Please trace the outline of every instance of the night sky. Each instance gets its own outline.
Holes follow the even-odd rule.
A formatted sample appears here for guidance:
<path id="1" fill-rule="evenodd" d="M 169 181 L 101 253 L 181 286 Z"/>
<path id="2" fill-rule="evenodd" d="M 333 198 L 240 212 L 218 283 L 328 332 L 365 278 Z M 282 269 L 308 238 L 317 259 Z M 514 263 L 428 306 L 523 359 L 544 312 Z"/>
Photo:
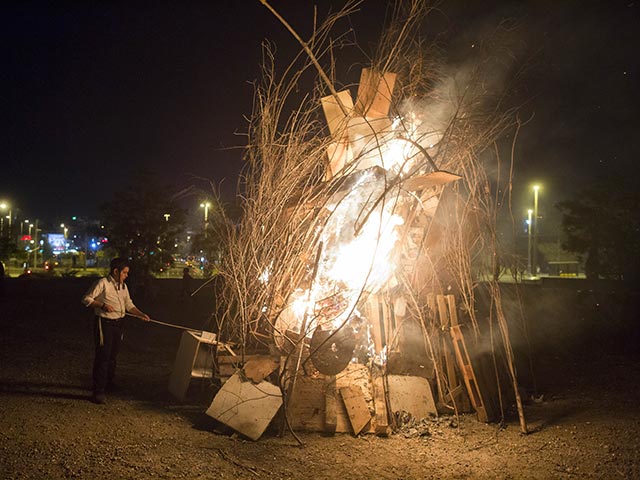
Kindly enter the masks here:
<path id="1" fill-rule="evenodd" d="M 191 185 L 206 188 L 203 178 L 222 183 L 224 191 L 230 192 L 236 184 L 242 150 L 247 117 L 251 112 L 253 83 L 258 77 L 263 39 L 275 41 L 282 66 L 299 48 L 280 23 L 256 0 L 237 1 L 181 2 L 120 3 L 20 2 L 0 7 L 2 124 L 1 143 L 0 198 L 10 200 L 23 218 L 64 219 L 71 215 L 99 215 L 99 208 L 139 170 L 151 170 L 177 190 Z M 532 181 L 544 182 L 544 201 L 550 204 L 613 172 L 631 175 L 640 152 L 638 137 L 638 71 L 640 20 L 637 2 L 630 1 L 574 2 L 444 2 L 426 26 L 426 34 L 435 35 L 454 66 L 475 55 L 472 46 L 508 17 L 515 26 L 515 55 L 529 66 L 516 91 L 522 105 L 522 118 L 533 117 L 522 132 L 518 146 L 516 185 L 521 198 Z M 358 42 L 369 53 L 384 20 L 386 1 L 368 0 L 350 20 Z M 303 35 L 311 31 L 312 1 L 271 2 Z M 367 60 L 353 49 L 337 60 L 342 69 Z M 321 15 L 338 2 L 317 1 Z"/>

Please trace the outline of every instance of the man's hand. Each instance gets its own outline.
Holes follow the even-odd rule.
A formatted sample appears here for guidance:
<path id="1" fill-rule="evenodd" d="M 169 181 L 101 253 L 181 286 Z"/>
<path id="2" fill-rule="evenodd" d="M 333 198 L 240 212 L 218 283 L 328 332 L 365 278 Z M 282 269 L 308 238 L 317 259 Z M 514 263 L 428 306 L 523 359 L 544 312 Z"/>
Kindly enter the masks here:
<path id="1" fill-rule="evenodd" d="M 150 321 L 150 317 L 146 314 L 141 312 L 141 314 L 140 316 L 142 320 L 146 322 Z"/>
<path id="2" fill-rule="evenodd" d="M 109 313 L 114 311 L 114 309 L 112 306 L 105 303 L 104 303 L 101 308 L 104 311 Z"/>

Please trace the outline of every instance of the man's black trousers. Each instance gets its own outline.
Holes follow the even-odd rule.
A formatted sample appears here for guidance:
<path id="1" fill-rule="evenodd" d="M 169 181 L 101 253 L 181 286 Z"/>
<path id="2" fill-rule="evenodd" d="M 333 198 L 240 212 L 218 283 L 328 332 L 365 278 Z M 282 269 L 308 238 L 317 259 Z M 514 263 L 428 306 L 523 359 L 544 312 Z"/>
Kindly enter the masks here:
<path id="1" fill-rule="evenodd" d="M 101 394 L 113 382 L 115 375 L 117 357 L 123 337 L 124 327 L 124 319 L 112 320 L 96 317 L 94 327 L 95 351 L 95 356 L 93 368 L 93 390 L 94 394 Z"/>

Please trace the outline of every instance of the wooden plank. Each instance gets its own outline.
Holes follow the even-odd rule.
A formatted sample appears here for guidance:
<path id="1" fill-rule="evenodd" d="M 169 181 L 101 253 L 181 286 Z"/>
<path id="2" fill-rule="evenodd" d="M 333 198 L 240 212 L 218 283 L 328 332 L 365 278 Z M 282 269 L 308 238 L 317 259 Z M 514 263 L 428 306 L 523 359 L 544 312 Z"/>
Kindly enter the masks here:
<path id="1" fill-rule="evenodd" d="M 428 174 L 416 176 L 412 176 L 403 181 L 402 184 L 403 188 L 410 191 L 419 191 L 436 186 L 440 186 L 463 178 L 459 175 L 444 171 L 436 171 Z"/>
<path id="2" fill-rule="evenodd" d="M 450 322 L 452 326 L 457 325 L 459 324 L 457 314 L 457 308 L 455 302 L 455 296 L 453 295 L 446 295 L 446 298 L 449 311 L 450 318 Z"/>
<path id="3" fill-rule="evenodd" d="M 325 409 L 324 432 L 332 434 L 336 432 L 337 426 L 338 407 L 335 376 L 329 376 L 326 378 L 325 391 Z"/>
<path id="4" fill-rule="evenodd" d="M 279 387 L 264 381 L 256 385 L 250 381 L 244 381 L 238 371 L 222 387 L 215 396 L 212 403 L 205 413 L 209 416 L 227 425 L 242 434 L 253 440 L 258 440 L 264 432 L 282 404 L 282 394 Z"/>
<path id="5" fill-rule="evenodd" d="M 348 90 L 344 90 L 337 93 L 337 96 L 340 102 L 347 112 L 344 112 L 341 106 L 333 95 L 326 96 L 321 99 L 321 103 L 330 132 L 334 139 L 341 139 L 344 135 L 346 130 L 348 115 L 353 111 L 353 101 L 350 93 Z"/>
<path id="6" fill-rule="evenodd" d="M 401 411 L 407 412 L 417 419 L 427 418 L 438 414 L 431 387 L 427 379 L 422 377 L 397 375 L 388 375 L 387 379 L 388 383 L 388 392 L 390 408 L 393 413 Z"/>
<path id="7" fill-rule="evenodd" d="M 389 435 L 391 430 L 389 423 L 389 414 L 387 406 L 384 381 L 384 377 L 377 377 L 373 379 L 374 404 L 375 410 L 375 433 L 379 435 Z"/>
<path id="8" fill-rule="evenodd" d="M 442 337 L 442 351 L 445 363 L 445 369 L 449 386 L 449 390 L 455 389 L 459 383 L 455 370 L 455 359 L 450 350 L 447 337 L 446 335 Z M 443 295 L 437 295 L 436 298 L 441 326 L 446 333 L 446 329 L 449 325 L 449 318 L 447 312 L 447 306 Z"/>
<path id="9" fill-rule="evenodd" d="M 339 391 L 347 411 L 348 416 L 353 430 L 354 435 L 358 435 L 371 420 L 371 416 L 361 388 L 357 386 L 351 385 L 352 386 L 342 387 Z"/>
<path id="10" fill-rule="evenodd" d="M 334 177 L 343 170 L 345 166 L 353 160 L 353 154 L 347 139 L 345 136 L 344 138 L 339 141 L 330 143 L 327 147 L 327 155 L 329 164 L 325 176 L 325 181 L 327 181 Z"/>
<path id="11" fill-rule="evenodd" d="M 374 350 L 376 354 L 379 354 L 385 344 L 383 341 L 383 329 L 382 331 L 383 314 L 378 295 L 370 295 L 367 300 L 367 304 L 369 312 L 368 317 L 370 321 L 371 330 L 371 334 L 374 346 Z"/>
<path id="12" fill-rule="evenodd" d="M 375 118 L 388 117 L 396 78 L 396 73 L 388 72 L 383 75 L 368 68 L 362 68 L 356 103 L 356 110 L 358 114 L 367 117 Z"/>

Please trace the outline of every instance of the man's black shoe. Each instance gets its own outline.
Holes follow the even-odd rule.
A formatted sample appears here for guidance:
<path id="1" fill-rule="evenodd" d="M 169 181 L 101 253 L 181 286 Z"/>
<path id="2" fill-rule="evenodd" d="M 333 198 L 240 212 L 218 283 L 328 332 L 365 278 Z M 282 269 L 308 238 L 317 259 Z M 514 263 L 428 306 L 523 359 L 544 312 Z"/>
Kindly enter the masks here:
<path id="1" fill-rule="evenodd" d="M 106 404 L 106 398 L 104 394 L 102 393 L 94 393 L 91 398 L 91 401 L 96 404 Z"/>
<path id="2" fill-rule="evenodd" d="M 120 390 L 120 387 L 116 384 L 111 382 L 107 384 L 105 388 L 105 391 L 113 393 L 114 392 L 116 392 Z"/>

